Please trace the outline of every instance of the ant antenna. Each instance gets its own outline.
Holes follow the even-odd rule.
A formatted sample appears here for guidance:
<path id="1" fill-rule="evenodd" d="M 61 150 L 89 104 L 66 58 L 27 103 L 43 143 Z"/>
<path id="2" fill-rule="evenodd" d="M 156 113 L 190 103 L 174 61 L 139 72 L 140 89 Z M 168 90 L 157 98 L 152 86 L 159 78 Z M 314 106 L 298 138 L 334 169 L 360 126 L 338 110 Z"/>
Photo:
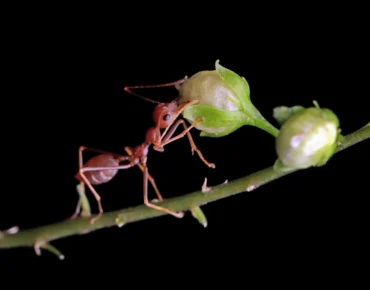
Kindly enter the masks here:
<path id="1" fill-rule="evenodd" d="M 133 86 L 125 87 L 124 90 L 129 93 L 138 97 L 149 102 L 160 104 L 160 102 L 150 99 L 133 92 L 131 89 L 148 88 L 155 88 L 162 87 L 175 86 L 181 84 L 187 80 L 188 78 L 186 75 L 183 79 L 176 81 L 168 83 L 155 85 L 139 86 Z"/>
<path id="2" fill-rule="evenodd" d="M 150 99 L 133 92 L 131 89 L 132 88 L 142 88 L 141 86 L 138 86 L 134 87 L 125 87 L 124 90 L 129 93 L 133 95 L 149 102 L 159 104 L 160 102 Z"/>

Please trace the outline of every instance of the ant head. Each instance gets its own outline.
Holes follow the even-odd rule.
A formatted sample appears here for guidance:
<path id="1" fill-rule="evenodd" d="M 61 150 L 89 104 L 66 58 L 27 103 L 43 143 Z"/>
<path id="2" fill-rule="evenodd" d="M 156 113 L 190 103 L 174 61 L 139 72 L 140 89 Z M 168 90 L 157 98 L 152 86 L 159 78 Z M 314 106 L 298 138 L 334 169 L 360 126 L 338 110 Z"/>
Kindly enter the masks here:
<path id="1" fill-rule="evenodd" d="M 177 116 L 177 111 L 178 107 L 177 100 L 175 100 L 169 103 L 161 103 L 156 106 L 153 113 L 153 119 L 156 124 L 159 124 L 160 128 L 165 128 L 171 124 Z"/>

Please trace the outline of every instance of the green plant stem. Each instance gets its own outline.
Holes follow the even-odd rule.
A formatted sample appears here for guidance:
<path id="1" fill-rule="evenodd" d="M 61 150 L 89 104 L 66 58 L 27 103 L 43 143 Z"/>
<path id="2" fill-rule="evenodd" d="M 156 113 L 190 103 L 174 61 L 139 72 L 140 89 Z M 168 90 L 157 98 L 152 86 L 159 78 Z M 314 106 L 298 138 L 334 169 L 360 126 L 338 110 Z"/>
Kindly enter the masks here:
<path id="1" fill-rule="evenodd" d="M 270 123 L 265 119 L 259 120 L 260 119 L 255 119 L 253 123 L 255 127 L 257 127 L 263 130 L 264 130 L 276 138 L 278 137 L 279 132 L 280 131 L 276 128 Z"/>
<path id="2" fill-rule="evenodd" d="M 32 246 L 74 235 L 81 234 L 85 234 L 100 229 L 114 226 L 118 226 L 164 215 L 167 213 L 151 209 L 144 205 L 106 213 L 102 215 L 100 219 L 92 225 L 89 222 L 90 219 L 86 217 L 80 217 L 74 220 L 68 220 L 49 225 L 37 227 L 37 228 L 20 231 L 14 234 L 0 233 L 0 248 L 10 248 L 26 246 Z M 253 190 L 265 184 L 298 170 L 293 170 L 289 172 L 275 172 L 272 166 L 247 176 L 238 179 L 231 182 L 212 187 L 206 192 L 198 191 L 174 198 L 167 199 L 159 204 L 175 211 L 186 211 L 196 207 L 240 193 Z M 370 124 L 346 136 L 344 142 L 337 148 L 336 153 L 341 151 L 366 139 L 370 138 Z"/>
<path id="3" fill-rule="evenodd" d="M 347 136 L 344 136 L 345 140 L 337 149 L 336 152 L 337 153 L 357 143 L 367 139 L 369 138 L 370 130 L 370 121 L 369 123 L 360 129 L 354 132 Z"/>
<path id="4" fill-rule="evenodd" d="M 277 138 L 279 134 L 279 130 L 275 127 L 267 120 L 264 117 L 251 103 L 250 105 L 247 112 L 248 112 L 245 125 L 251 125 L 259 128 L 267 132 L 276 138 Z M 253 118 L 249 117 L 253 115 Z"/>

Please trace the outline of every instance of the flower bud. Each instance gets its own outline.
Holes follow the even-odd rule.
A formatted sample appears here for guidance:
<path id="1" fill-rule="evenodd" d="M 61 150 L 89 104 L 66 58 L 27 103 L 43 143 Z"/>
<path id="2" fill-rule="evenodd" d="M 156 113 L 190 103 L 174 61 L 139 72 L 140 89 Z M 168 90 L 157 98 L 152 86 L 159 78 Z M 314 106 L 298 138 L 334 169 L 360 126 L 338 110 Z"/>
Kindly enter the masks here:
<path id="1" fill-rule="evenodd" d="M 227 135 L 245 125 L 249 125 L 258 127 L 277 137 L 278 130 L 268 123 L 254 106 L 250 99 L 250 90 L 247 81 L 234 72 L 219 65 L 219 60 L 217 60 L 215 66 L 216 70 L 201 71 L 192 76 L 179 87 L 180 94 L 179 103 L 196 100 L 199 102 L 185 109 L 182 116 L 191 123 L 203 116 L 203 121 L 194 127 L 202 131 L 201 136 L 215 137 L 219 137 Z"/>
<path id="2" fill-rule="evenodd" d="M 315 107 L 307 108 L 296 106 L 291 108 L 283 107 L 275 108 L 274 115 L 278 122 L 282 124 L 278 137 L 276 139 L 276 150 L 278 157 L 278 161 L 282 163 L 286 168 L 303 169 L 313 166 L 324 166 L 334 153 L 337 146 L 337 142 L 339 135 L 339 121 L 336 115 L 330 109 L 321 109 L 315 101 Z"/>

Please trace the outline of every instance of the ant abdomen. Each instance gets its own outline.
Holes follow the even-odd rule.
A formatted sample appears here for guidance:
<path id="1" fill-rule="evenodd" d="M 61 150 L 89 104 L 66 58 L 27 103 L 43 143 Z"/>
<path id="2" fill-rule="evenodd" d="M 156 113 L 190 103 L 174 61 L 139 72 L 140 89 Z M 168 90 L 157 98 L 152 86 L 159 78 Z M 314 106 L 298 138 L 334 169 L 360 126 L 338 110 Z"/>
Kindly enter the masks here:
<path id="1" fill-rule="evenodd" d="M 84 173 L 85 177 L 89 180 L 90 183 L 95 185 L 105 183 L 109 181 L 117 174 L 118 170 L 116 169 L 108 169 L 108 170 L 86 171 Z M 90 168 L 99 167 L 118 166 L 119 164 L 119 160 L 110 154 L 101 154 L 94 157 L 89 160 L 84 164 L 84 168 L 87 167 L 92 167 Z M 77 176 L 77 179 L 79 179 L 79 176 Z"/>

